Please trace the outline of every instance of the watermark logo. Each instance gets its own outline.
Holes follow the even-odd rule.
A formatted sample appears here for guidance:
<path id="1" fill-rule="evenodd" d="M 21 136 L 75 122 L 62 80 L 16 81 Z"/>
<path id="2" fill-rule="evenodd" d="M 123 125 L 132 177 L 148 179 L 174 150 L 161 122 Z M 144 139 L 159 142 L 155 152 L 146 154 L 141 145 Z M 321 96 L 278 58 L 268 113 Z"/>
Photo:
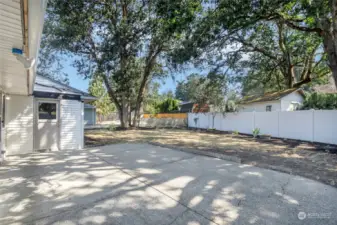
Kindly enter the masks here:
<path id="1" fill-rule="evenodd" d="M 304 212 L 299 212 L 298 215 L 298 219 L 300 220 L 304 220 L 306 217 L 306 213 Z"/>
<path id="2" fill-rule="evenodd" d="M 308 212 L 310 213 L 302 212 L 302 211 L 298 213 L 298 218 L 299 220 L 303 220 L 307 218 L 308 219 L 330 219 L 332 214 L 333 213 L 316 213 Z"/>

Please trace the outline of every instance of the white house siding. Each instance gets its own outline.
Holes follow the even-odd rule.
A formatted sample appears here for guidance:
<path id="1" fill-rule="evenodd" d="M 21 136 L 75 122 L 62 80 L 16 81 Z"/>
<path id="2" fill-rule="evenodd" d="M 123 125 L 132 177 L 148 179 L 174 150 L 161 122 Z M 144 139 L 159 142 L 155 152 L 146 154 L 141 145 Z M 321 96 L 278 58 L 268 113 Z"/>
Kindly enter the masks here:
<path id="1" fill-rule="evenodd" d="M 33 111 L 33 97 L 31 96 L 11 95 L 9 100 L 6 100 L 5 107 L 6 107 L 5 120 L 5 139 L 6 155 L 11 155 L 28 153 L 33 152 Z"/>
<path id="2" fill-rule="evenodd" d="M 248 104 L 246 104 L 240 105 L 240 107 L 239 111 L 242 112 L 266 112 L 266 106 L 270 105 L 272 106 L 271 111 L 280 111 L 281 109 L 281 101 L 279 100 L 276 101 L 260 102 L 259 102 Z"/>
<path id="3" fill-rule="evenodd" d="M 79 101 L 71 100 L 60 100 L 60 116 L 61 120 L 60 131 L 60 147 L 62 150 L 69 149 L 79 149 L 83 148 L 83 103 Z"/>
<path id="4" fill-rule="evenodd" d="M 281 99 L 281 107 L 282 111 L 294 111 L 294 104 L 293 106 L 292 102 L 297 102 L 302 104 L 304 99 L 302 95 L 297 92 L 293 92 L 285 96 Z"/>

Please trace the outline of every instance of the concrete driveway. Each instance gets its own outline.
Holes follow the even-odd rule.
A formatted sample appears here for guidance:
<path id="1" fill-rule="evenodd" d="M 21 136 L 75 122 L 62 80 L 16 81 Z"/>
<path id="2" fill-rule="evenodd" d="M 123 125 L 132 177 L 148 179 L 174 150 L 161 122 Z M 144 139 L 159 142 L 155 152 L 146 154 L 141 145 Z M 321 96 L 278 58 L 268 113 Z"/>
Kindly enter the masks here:
<path id="1" fill-rule="evenodd" d="M 148 224 L 159 225 L 186 224 L 190 225 L 195 224 L 287 224 L 291 225 L 302 224 L 337 224 L 337 189 L 308 179 L 222 160 L 195 155 L 147 144 L 117 144 L 85 150 L 30 154 L 24 157 L 13 157 L 7 166 L 0 167 L 0 224 Z"/>

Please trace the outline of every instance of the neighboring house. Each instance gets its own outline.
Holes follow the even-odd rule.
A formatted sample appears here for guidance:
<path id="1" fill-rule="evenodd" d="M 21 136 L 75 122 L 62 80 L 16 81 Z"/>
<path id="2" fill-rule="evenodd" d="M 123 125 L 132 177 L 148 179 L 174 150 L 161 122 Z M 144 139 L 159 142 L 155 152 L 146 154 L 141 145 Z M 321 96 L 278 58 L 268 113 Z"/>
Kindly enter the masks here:
<path id="1" fill-rule="evenodd" d="M 180 102 L 179 112 L 183 113 L 187 113 L 191 112 L 195 113 L 200 112 L 210 112 L 210 108 L 209 105 L 206 104 L 201 107 L 199 107 L 197 103 L 191 102 L 182 102 L 181 104 Z"/>
<path id="2" fill-rule="evenodd" d="M 96 107 L 92 105 L 88 104 L 84 104 L 84 124 L 87 125 L 95 125 L 96 123 Z"/>
<path id="3" fill-rule="evenodd" d="M 251 112 L 280 111 L 293 111 L 297 109 L 303 102 L 305 97 L 304 92 L 300 89 L 289 89 L 284 91 L 276 92 L 272 92 L 266 93 L 261 96 L 247 96 L 242 99 L 239 103 L 239 111 L 244 112 Z"/>

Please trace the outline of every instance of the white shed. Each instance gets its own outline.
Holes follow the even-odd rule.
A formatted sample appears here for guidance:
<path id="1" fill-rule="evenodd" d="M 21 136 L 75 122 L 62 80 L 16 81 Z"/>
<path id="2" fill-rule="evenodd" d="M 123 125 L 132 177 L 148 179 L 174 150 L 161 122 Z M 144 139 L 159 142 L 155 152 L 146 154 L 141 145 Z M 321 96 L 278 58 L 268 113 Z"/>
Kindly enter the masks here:
<path id="1" fill-rule="evenodd" d="M 86 93 L 66 85 L 45 77 L 37 76 L 34 88 L 33 96 L 11 95 L 7 95 L 7 99 L 5 103 L 5 132 L 6 138 L 5 145 L 6 155 L 29 153 L 34 151 L 47 150 L 81 149 L 84 144 L 84 135 L 83 131 L 84 127 L 84 102 L 96 99 Z"/>
<path id="2" fill-rule="evenodd" d="M 263 95 L 257 96 L 246 96 L 240 101 L 240 105 L 239 110 L 243 112 L 251 112 L 280 111 L 293 111 L 297 109 L 303 102 L 305 97 L 304 92 L 300 89 L 289 89 L 284 91 L 276 92 L 270 92 Z"/>

